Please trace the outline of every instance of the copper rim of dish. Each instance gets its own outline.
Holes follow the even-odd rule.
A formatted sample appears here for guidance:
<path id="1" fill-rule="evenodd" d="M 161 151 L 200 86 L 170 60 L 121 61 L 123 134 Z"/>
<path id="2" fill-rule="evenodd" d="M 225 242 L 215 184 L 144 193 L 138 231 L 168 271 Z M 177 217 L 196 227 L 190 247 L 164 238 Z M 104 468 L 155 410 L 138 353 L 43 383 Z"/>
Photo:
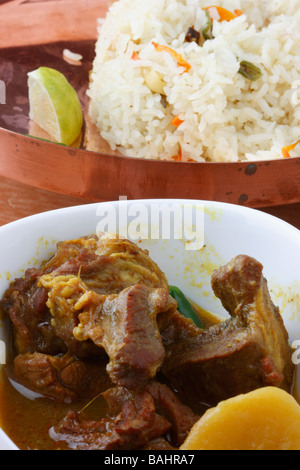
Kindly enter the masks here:
<path id="1" fill-rule="evenodd" d="M 0 174 L 15 181 L 58 193 L 82 198 L 87 201 L 99 201 L 118 200 L 120 196 L 125 196 L 129 199 L 168 198 L 176 198 L 214 200 L 253 207 L 264 207 L 300 202 L 300 156 L 284 160 L 226 163 L 192 163 L 148 160 L 123 156 L 119 156 L 68 147 L 26 136 L 0 128 L 1 147 L 0 152 Z"/>

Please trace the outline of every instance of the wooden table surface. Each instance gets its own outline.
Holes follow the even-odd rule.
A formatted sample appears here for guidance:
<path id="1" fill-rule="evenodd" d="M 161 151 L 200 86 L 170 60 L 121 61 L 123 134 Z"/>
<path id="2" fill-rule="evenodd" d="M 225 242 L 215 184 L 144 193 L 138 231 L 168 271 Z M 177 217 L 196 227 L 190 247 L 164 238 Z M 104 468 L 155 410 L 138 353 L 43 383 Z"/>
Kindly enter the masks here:
<path id="1" fill-rule="evenodd" d="M 94 202 L 50 192 L 15 182 L 6 178 L 0 177 L 0 225 L 4 225 L 24 217 L 51 210 Z M 300 203 L 292 205 L 260 209 L 282 219 L 300 229 Z"/>

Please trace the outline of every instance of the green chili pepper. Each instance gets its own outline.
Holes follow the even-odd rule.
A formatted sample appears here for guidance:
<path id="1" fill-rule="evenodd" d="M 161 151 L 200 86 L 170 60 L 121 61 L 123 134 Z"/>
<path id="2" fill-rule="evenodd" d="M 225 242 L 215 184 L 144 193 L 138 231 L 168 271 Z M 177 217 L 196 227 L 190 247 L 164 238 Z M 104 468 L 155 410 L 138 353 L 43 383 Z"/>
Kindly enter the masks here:
<path id="1" fill-rule="evenodd" d="M 247 78 L 253 81 L 255 81 L 262 77 L 262 73 L 260 69 L 250 62 L 246 61 L 242 61 L 240 64 L 239 74 L 240 73 L 241 74 Z"/>
<path id="2" fill-rule="evenodd" d="M 205 26 L 202 31 L 202 34 L 205 40 L 208 40 L 213 39 L 212 29 L 213 27 L 212 21 L 209 13 L 206 9 L 205 11 L 207 22 Z"/>
<path id="3" fill-rule="evenodd" d="M 174 286 L 170 286 L 170 295 L 177 301 L 177 305 L 179 312 L 187 318 L 191 319 L 195 324 L 196 326 L 200 328 L 204 328 L 197 314 L 188 300 L 179 288 Z"/>

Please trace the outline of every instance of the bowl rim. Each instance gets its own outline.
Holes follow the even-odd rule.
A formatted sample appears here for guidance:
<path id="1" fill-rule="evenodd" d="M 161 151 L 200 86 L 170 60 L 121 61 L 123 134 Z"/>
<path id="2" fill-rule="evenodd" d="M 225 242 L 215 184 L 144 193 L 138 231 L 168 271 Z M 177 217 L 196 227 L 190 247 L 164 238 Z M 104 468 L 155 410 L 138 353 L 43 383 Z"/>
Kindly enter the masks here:
<path id="1" fill-rule="evenodd" d="M 125 201 L 128 205 L 141 203 L 146 205 L 157 204 L 158 202 L 170 204 L 178 203 L 182 204 L 197 205 L 201 204 L 208 208 L 216 208 L 223 210 L 232 211 L 238 213 L 242 213 L 250 216 L 257 216 L 260 220 L 269 221 L 281 226 L 297 236 L 298 236 L 300 242 L 300 229 L 272 214 L 270 214 L 259 209 L 225 202 L 213 201 L 209 200 L 176 198 L 149 198 L 147 199 L 129 199 Z M 59 208 L 30 215 L 16 220 L 0 226 L 0 238 L 5 231 L 9 231 L 20 225 L 27 224 L 38 220 L 61 215 L 73 212 L 90 211 L 94 208 L 95 210 L 100 205 L 105 205 L 109 204 L 118 205 L 124 201 L 120 200 L 112 200 L 110 201 L 102 201 Z"/>

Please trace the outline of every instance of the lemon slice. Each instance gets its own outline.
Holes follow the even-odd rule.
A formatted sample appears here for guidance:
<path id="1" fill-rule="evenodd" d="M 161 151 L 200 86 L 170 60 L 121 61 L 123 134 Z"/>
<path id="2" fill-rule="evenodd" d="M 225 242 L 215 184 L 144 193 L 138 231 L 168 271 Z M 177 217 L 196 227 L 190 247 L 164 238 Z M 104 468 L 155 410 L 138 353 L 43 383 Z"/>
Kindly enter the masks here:
<path id="1" fill-rule="evenodd" d="M 67 80 L 64 75 L 55 69 L 44 67 L 28 73 L 29 102 L 30 108 L 30 119 L 36 122 L 42 129 L 48 133 L 53 140 L 59 143 L 67 145 L 71 145 L 80 135 L 83 123 L 83 117 L 80 103 L 76 92 Z"/>

